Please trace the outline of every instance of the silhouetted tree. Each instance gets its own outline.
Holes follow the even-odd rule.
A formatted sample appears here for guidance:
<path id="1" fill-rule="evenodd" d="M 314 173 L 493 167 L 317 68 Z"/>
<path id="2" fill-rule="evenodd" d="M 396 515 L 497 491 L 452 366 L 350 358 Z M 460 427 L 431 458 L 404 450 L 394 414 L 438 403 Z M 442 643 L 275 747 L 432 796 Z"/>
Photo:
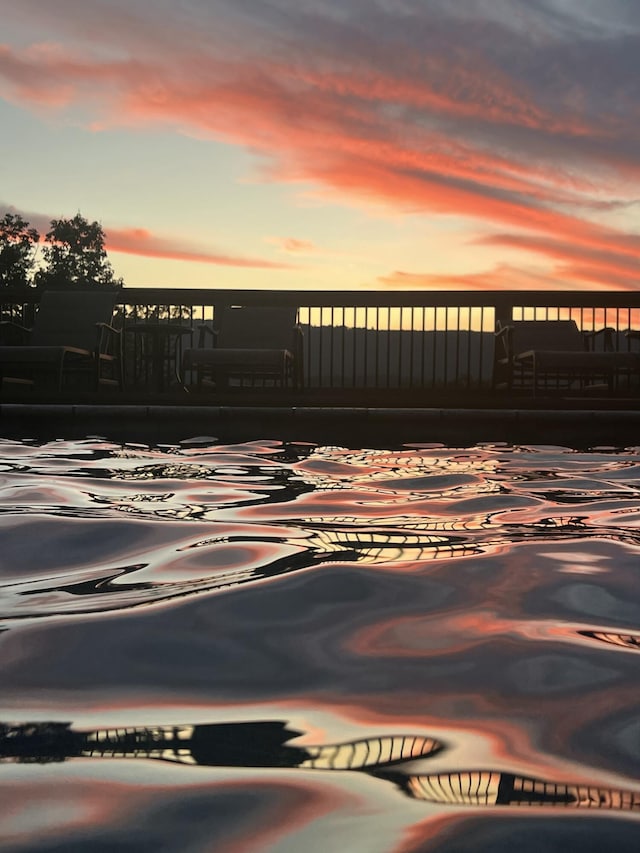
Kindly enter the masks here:
<path id="1" fill-rule="evenodd" d="M 36 283 L 41 287 L 70 288 L 100 287 L 119 288 L 123 283 L 122 279 L 116 279 L 104 246 L 105 234 L 99 222 L 90 222 L 78 213 L 73 219 L 52 219 L 50 229 L 45 236 L 46 244 L 43 249 L 45 264 L 36 275 Z"/>
<path id="2" fill-rule="evenodd" d="M 32 285 L 32 277 L 36 251 L 39 239 L 39 232 L 18 214 L 6 213 L 0 221 L 0 287 L 25 288 Z"/>

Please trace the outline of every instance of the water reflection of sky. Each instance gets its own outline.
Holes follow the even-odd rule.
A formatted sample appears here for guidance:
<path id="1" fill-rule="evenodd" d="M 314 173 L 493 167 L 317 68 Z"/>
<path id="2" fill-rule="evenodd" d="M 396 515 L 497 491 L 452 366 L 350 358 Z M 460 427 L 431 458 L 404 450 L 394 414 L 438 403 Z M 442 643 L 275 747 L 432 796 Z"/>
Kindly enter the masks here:
<path id="1" fill-rule="evenodd" d="M 82 728 L 285 719 L 308 745 L 332 745 L 403 734 L 435 738 L 448 745 L 406 783 L 348 772 L 338 778 L 318 768 L 186 767 L 121 757 L 120 762 L 69 759 L 60 774 L 52 764 L 4 764 L 3 793 L 11 787 L 9 828 L 3 838 L 32 850 L 57 836 L 72 850 L 77 838 L 155 838 L 159 820 L 173 850 L 189 815 L 208 815 L 190 844 L 224 843 L 224 849 L 310 849 L 322 839 L 353 850 L 464 849 L 471 831 L 491 849 L 509 849 L 532 818 L 481 817 L 477 801 L 462 809 L 434 799 L 434 773 L 471 786 L 469 779 L 521 778 L 608 791 L 640 791 L 640 719 L 637 683 L 640 616 L 637 575 L 640 522 L 640 456 L 636 450 L 577 452 L 561 448 L 490 445 L 454 449 L 425 445 L 389 451 L 256 443 L 234 446 L 121 447 L 97 440 L 43 444 L 0 442 L 0 527 L 2 531 L 0 611 L 1 720 L 64 720 Z M 541 835 L 571 851 L 602 836 L 589 817 L 551 819 L 540 804 L 533 808 Z M 632 805 L 597 818 L 621 849 L 637 849 L 640 836 Z M 53 787 L 69 795 L 58 816 L 40 807 Z"/>

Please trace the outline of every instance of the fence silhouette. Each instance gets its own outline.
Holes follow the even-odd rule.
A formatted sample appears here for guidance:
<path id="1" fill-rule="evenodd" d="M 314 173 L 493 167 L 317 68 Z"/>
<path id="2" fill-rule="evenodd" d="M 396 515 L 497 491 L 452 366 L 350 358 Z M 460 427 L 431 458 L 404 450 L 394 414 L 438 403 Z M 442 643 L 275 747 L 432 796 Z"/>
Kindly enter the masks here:
<path id="1" fill-rule="evenodd" d="M 304 392 L 394 391 L 406 393 L 433 389 L 460 394 L 471 391 L 486 393 L 493 386 L 495 325 L 521 319 L 573 319 L 583 332 L 608 327 L 613 348 L 631 352 L 639 343 L 628 332 L 640 332 L 640 292 L 508 291 L 364 291 L 360 292 L 187 289 L 122 288 L 115 322 L 123 329 L 126 386 L 143 396 L 150 383 L 150 360 L 145 349 L 144 335 L 128 333 L 147 324 L 184 327 L 175 333 L 167 328 L 163 369 L 166 388 L 178 392 L 181 378 L 176 376 L 183 348 L 197 346 L 202 325 L 214 328 L 217 314 L 226 306 L 296 306 L 304 339 Z M 7 321 L 30 325 L 39 300 L 38 291 L 6 291 L 0 295 L 0 318 L 8 331 Z"/>

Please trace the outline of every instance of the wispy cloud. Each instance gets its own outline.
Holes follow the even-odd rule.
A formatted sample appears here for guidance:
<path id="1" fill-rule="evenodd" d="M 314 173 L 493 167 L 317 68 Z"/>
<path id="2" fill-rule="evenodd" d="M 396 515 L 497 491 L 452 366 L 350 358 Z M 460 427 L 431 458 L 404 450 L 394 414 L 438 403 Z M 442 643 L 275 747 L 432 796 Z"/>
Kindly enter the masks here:
<path id="1" fill-rule="evenodd" d="M 249 257 L 223 252 L 219 250 L 201 247 L 183 240 L 152 233 L 146 229 L 133 227 L 127 228 L 118 228 L 103 225 L 105 236 L 105 245 L 108 251 L 153 258 L 189 261 L 231 267 L 265 269 L 294 269 L 294 266 L 264 258 Z M 42 240 L 49 229 L 52 217 L 36 212 L 22 211 L 11 205 L 0 203 L 0 218 L 7 213 L 18 213 L 39 231 Z"/>
<path id="2" fill-rule="evenodd" d="M 635 289 L 640 282 L 640 246 L 637 240 L 608 244 L 605 240 L 594 238 L 592 242 L 585 244 L 546 237 L 521 234 L 497 234 L 478 239 L 479 244 L 521 249 L 530 253 L 539 253 L 551 259 L 556 265 L 557 281 L 565 278 L 589 281 L 596 283 L 608 282 L 625 289 Z"/>
<path id="3" fill-rule="evenodd" d="M 267 240 L 278 247 L 284 253 L 295 255 L 304 255 L 316 252 L 316 247 L 312 241 L 300 239 L 292 237 L 272 237 Z"/>
<path id="4" fill-rule="evenodd" d="M 112 251 L 148 257 L 188 261 L 234 267 L 264 269 L 294 269 L 292 265 L 261 258 L 246 257 L 215 251 L 200 249 L 182 241 L 155 235 L 145 229 L 137 228 L 118 229 L 110 228 L 105 231 L 107 248 Z"/>
<path id="5" fill-rule="evenodd" d="M 572 289 L 556 275 L 507 264 L 499 264 L 486 271 L 456 275 L 417 273 L 398 270 L 377 279 L 385 287 L 401 289 L 458 290 L 476 290 L 480 291 L 503 290 L 547 290 Z M 603 290 L 602 284 L 587 280 L 582 289 Z M 610 283 L 606 286 L 614 290 L 619 287 L 616 283 Z"/>
<path id="6" fill-rule="evenodd" d="M 271 2 L 218 0 L 213 11 L 199 3 L 142 2 L 133 7 L 116 2 L 61 0 L 54 10 L 33 0 L 15 4 L 0 0 L 16 26 L 39 21 L 58 41 L 0 48 L 0 91 L 5 97 L 40 108 L 83 111 L 87 125 L 97 129 L 121 126 L 172 125 L 184 132 L 230 140 L 257 153 L 265 180 L 313 182 L 343 197 L 425 215 L 470 217 L 516 236 L 494 238 L 495 248 L 518 245 L 558 264 L 573 284 L 631 281 L 633 266 L 629 258 L 640 249 L 637 233 L 607 226 L 607 214 L 637 200 L 640 171 L 640 117 L 637 58 L 640 53 L 640 16 L 623 0 L 610 0 L 606 16 L 596 3 L 567 0 L 484 0 L 476 2 L 353 0 L 348 5 L 328 0 L 275 0 Z"/>

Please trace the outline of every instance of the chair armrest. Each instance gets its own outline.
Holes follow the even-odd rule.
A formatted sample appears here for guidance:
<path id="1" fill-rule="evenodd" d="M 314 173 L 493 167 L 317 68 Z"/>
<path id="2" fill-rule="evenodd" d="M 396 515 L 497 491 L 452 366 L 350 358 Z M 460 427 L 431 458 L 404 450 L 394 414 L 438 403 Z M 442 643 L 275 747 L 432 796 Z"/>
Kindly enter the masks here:
<path id="1" fill-rule="evenodd" d="M 114 327 L 109 324 L 105 323 L 97 323 L 96 326 L 100 329 L 116 335 L 120 335 L 123 330 Z"/>
<path id="2" fill-rule="evenodd" d="M 122 330 L 114 327 L 107 323 L 95 323 L 98 335 L 97 348 L 98 353 L 102 354 L 106 354 L 110 347 L 110 343 L 115 340 L 118 351 L 121 352 L 122 342 Z"/>
<path id="3" fill-rule="evenodd" d="M 502 361 L 510 363 L 513 357 L 512 336 L 513 326 L 509 325 L 504 325 L 494 331 L 494 338 L 496 342 L 496 346 L 499 346 L 498 342 L 501 342 L 503 348 Z M 500 358 L 497 352 L 494 357 L 496 358 Z"/>
<path id="4" fill-rule="evenodd" d="M 219 330 L 206 324 L 199 324 L 195 327 L 199 330 L 198 345 L 201 348 L 205 346 L 205 339 L 207 334 L 211 335 L 213 339 L 213 347 L 217 347 L 217 339 L 219 334 Z"/>
<path id="5" fill-rule="evenodd" d="M 536 356 L 536 350 L 527 350 L 513 355 L 513 362 L 519 362 L 531 360 L 531 361 L 535 360 Z"/>
<path id="6" fill-rule="evenodd" d="M 502 336 L 507 335 L 512 331 L 513 327 L 509 325 L 505 325 L 494 331 L 494 337 L 498 338 Z"/>

